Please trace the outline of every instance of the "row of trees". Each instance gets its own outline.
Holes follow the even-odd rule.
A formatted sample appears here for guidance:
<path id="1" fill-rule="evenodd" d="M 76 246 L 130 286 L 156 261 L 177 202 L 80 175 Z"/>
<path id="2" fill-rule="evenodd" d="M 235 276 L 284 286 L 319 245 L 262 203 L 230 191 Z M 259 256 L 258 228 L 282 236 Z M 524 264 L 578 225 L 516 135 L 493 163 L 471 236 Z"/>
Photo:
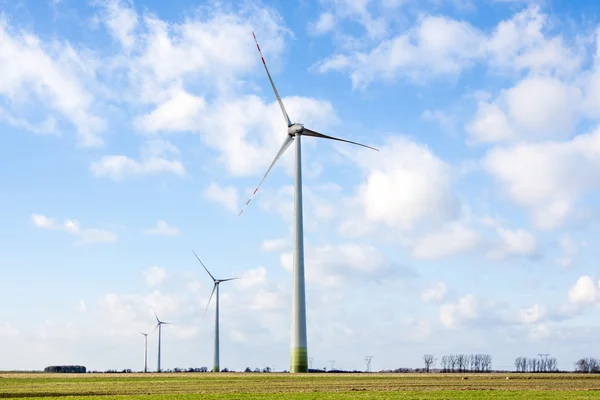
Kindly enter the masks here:
<path id="1" fill-rule="evenodd" d="M 61 365 L 59 366 L 49 366 L 44 369 L 44 372 L 61 373 L 86 373 L 86 368 L 85 366 L 75 365 Z"/>
<path id="2" fill-rule="evenodd" d="M 457 355 L 444 355 L 440 361 L 440 367 L 443 372 L 491 372 L 492 368 L 492 356 L 488 354 L 459 354 Z M 432 354 L 427 354 L 423 356 L 425 368 L 425 372 L 430 372 L 431 369 L 435 367 L 437 360 Z"/>
<path id="3" fill-rule="evenodd" d="M 600 373 L 600 360 L 593 358 L 582 358 L 575 363 L 575 372 L 586 373 Z"/>
<path id="4" fill-rule="evenodd" d="M 515 364 L 516 372 L 558 372 L 557 359 L 553 357 L 541 356 L 537 358 L 517 357 L 515 360 Z"/>

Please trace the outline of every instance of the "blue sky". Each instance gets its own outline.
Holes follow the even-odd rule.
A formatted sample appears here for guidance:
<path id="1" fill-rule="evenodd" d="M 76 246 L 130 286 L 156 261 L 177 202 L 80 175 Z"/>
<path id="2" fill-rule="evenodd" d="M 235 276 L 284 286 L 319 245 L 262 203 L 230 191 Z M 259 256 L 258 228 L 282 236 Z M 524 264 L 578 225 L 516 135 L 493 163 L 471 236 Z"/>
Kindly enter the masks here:
<path id="1" fill-rule="evenodd" d="M 321 132 L 378 147 L 380 152 L 306 138 L 303 143 L 306 260 L 309 352 L 315 366 L 364 368 L 364 355 L 373 355 L 373 370 L 422 365 L 422 354 L 492 353 L 494 367 L 512 368 L 514 357 L 550 353 L 567 369 L 580 357 L 588 356 L 599 322 L 600 288 L 596 249 L 600 152 L 600 87 L 599 16 L 592 1 L 492 1 L 336 0 L 252 2 L 140 1 L 91 0 L 0 2 L 0 120 L 3 142 L 0 148 L 2 290 L 0 294 L 0 369 L 39 369 L 51 364 L 78 363 L 93 369 L 142 368 L 143 332 L 154 328 L 152 308 L 171 325 L 163 331 L 163 368 L 211 366 L 214 304 L 202 318 L 212 284 L 191 253 L 193 248 L 216 277 L 246 276 L 221 287 L 221 366 L 237 369 L 271 366 L 288 369 L 291 289 L 292 151 L 283 157 L 243 215 L 236 216 L 277 152 L 286 128 L 251 36 L 254 30 L 291 119 Z M 150 337 L 149 366 L 156 366 L 156 334 Z"/>

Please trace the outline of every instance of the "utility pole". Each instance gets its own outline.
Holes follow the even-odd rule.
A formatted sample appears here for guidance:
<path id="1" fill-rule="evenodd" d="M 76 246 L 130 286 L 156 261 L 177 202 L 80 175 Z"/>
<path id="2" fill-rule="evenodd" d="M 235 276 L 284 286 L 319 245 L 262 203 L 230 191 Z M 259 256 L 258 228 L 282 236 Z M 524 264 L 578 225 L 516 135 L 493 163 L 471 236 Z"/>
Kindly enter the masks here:
<path id="1" fill-rule="evenodd" d="M 374 356 L 365 356 L 366 367 L 366 372 L 371 372 L 371 361 L 373 357 Z"/>
<path id="2" fill-rule="evenodd" d="M 334 370 L 334 366 L 335 360 L 329 360 L 329 362 L 331 366 L 331 370 Z"/>

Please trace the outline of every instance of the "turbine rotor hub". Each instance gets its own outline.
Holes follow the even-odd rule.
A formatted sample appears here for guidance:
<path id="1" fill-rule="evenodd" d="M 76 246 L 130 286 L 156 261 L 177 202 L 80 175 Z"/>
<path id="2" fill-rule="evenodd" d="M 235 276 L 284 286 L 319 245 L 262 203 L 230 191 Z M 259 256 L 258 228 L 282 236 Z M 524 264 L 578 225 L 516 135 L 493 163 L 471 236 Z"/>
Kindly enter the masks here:
<path id="1" fill-rule="evenodd" d="M 288 127 L 288 134 L 293 137 L 294 137 L 299 134 L 301 134 L 304 129 L 304 128 L 303 124 L 298 123 L 294 123 L 294 124 Z"/>

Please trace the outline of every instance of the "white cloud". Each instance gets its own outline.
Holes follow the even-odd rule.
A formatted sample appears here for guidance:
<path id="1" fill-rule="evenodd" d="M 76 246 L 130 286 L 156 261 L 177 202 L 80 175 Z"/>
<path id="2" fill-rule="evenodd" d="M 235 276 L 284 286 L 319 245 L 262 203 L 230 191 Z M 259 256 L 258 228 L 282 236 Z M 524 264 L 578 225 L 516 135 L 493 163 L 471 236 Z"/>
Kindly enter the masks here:
<path id="1" fill-rule="evenodd" d="M 140 129 L 147 132 L 170 131 L 196 131 L 199 127 L 201 114 L 205 106 L 204 98 L 190 94 L 178 86 L 169 90 L 169 97 L 148 114 L 138 117 L 136 122 Z"/>
<path id="2" fill-rule="evenodd" d="M 321 14 L 316 22 L 309 27 L 309 32 L 313 34 L 318 35 L 324 34 L 330 32 L 335 26 L 335 17 L 331 12 L 326 12 Z"/>
<path id="3" fill-rule="evenodd" d="M 529 308 L 519 309 L 517 313 L 517 319 L 520 323 L 527 324 L 537 323 L 546 315 L 546 311 L 544 307 L 536 304 Z"/>
<path id="4" fill-rule="evenodd" d="M 286 247 L 290 244 L 290 240 L 286 238 L 280 238 L 276 239 L 268 239 L 263 241 L 261 245 L 261 249 L 266 252 L 275 252 L 283 250 Z"/>
<path id="5" fill-rule="evenodd" d="M 145 275 L 146 283 L 150 286 L 155 286 L 163 282 L 166 278 L 167 274 L 164 268 L 156 266 L 152 266 L 143 272 L 144 277 Z"/>
<path id="6" fill-rule="evenodd" d="M 499 23 L 493 32 L 487 34 L 467 22 L 436 15 L 425 15 L 406 31 L 391 38 L 380 42 L 370 50 L 335 54 L 323 60 L 316 65 L 320 72 L 326 72 L 331 70 L 348 71 L 354 87 L 363 87 L 376 80 L 390 81 L 400 76 L 404 76 L 413 81 L 420 82 L 436 77 L 455 76 L 479 62 L 485 62 L 494 72 L 514 72 L 527 69 L 537 72 L 555 72 L 563 74 L 571 73 L 579 67 L 582 59 L 577 49 L 569 49 L 561 36 L 546 37 L 543 32 L 548 24 L 548 17 L 541 13 L 539 8 L 534 6 L 528 8 L 509 19 Z"/>
<path id="7" fill-rule="evenodd" d="M 305 261 L 306 281 L 313 282 L 327 286 L 336 286 L 349 279 L 355 277 L 360 277 L 367 278 L 372 277 L 383 271 L 383 257 L 377 249 L 371 246 L 360 245 L 356 244 L 344 244 L 342 245 L 326 245 L 314 247 L 310 246 L 305 246 Z M 281 263 L 285 269 L 291 272 L 293 268 L 293 253 L 290 252 L 281 254 Z"/>
<path id="8" fill-rule="evenodd" d="M 585 275 L 587 276 L 581 276 L 568 292 L 568 302 L 572 305 L 582 305 L 594 303 L 600 300 L 600 282 L 595 282 L 592 277 Z"/>
<path id="9" fill-rule="evenodd" d="M 142 230 L 143 233 L 151 235 L 172 236 L 178 236 L 180 233 L 179 229 L 169 226 L 166 221 L 162 220 L 158 220 L 155 227 L 151 228 L 147 228 Z"/>
<path id="10" fill-rule="evenodd" d="M 467 126 L 467 130 L 473 142 L 493 142 L 527 138 L 538 139 L 558 137 L 563 138 L 570 136 L 573 132 L 581 112 L 582 97 L 581 92 L 578 88 L 564 84 L 558 79 L 550 77 L 528 77 L 520 81 L 515 87 L 503 92 L 493 103 L 479 102 L 476 116 Z"/>
<path id="11" fill-rule="evenodd" d="M 456 219 L 460 212 L 460 203 L 453 192 L 449 167 L 445 162 L 438 158 L 427 148 L 402 137 L 392 137 L 376 156 L 365 154 L 358 157 L 359 164 L 368 174 L 366 182 L 360 185 L 355 200 L 361 207 L 367 222 L 378 223 L 403 230 L 412 230 L 421 222 L 437 224 Z"/>
<path id="12" fill-rule="evenodd" d="M 135 160 L 123 155 L 116 155 L 104 156 L 90 165 L 90 169 L 96 177 L 106 177 L 117 181 L 137 176 L 165 173 L 169 173 L 181 176 L 186 175 L 186 171 L 181 161 L 167 158 L 177 158 L 180 152 L 170 141 L 155 139 L 146 142 L 142 148 L 140 161 Z"/>
<path id="13" fill-rule="evenodd" d="M 537 239 L 529 232 L 523 229 L 511 230 L 499 228 L 498 233 L 504 245 L 503 252 L 507 255 L 517 255 L 532 256 L 536 254 L 538 249 Z"/>
<path id="14" fill-rule="evenodd" d="M 81 312 L 85 312 L 86 310 L 86 305 L 84 301 L 82 300 L 80 300 L 77 306 L 76 310 Z"/>
<path id="15" fill-rule="evenodd" d="M 466 321 L 475 319 L 478 315 L 478 305 L 474 295 L 469 294 L 462 297 L 455 303 L 446 303 L 441 306 L 439 312 L 439 319 L 443 326 L 448 329 L 455 329 L 462 323 Z"/>
<path id="16" fill-rule="evenodd" d="M 483 159 L 483 166 L 501 185 L 514 202 L 531 210 L 533 223 L 536 228 L 550 230 L 562 225 L 567 217 L 573 214 L 575 204 L 582 194 L 600 186 L 599 176 L 596 172 L 600 166 L 597 155 L 600 151 L 600 129 L 587 134 L 579 135 L 571 140 L 563 142 L 547 142 L 523 144 L 491 150 Z"/>
<path id="17" fill-rule="evenodd" d="M 221 186 L 214 182 L 212 182 L 204 191 L 204 196 L 210 200 L 225 207 L 228 210 L 234 213 L 240 210 L 242 205 L 240 204 L 238 192 L 236 188 L 232 186 Z"/>
<path id="18" fill-rule="evenodd" d="M 434 231 L 419 238 L 412 243 L 412 255 L 417 258 L 424 259 L 438 259 L 445 258 L 456 253 L 463 252 L 475 248 L 480 242 L 480 238 L 476 232 L 459 223 L 454 223 L 444 227 L 440 230 Z"/>
<path id="19" fill-rule="evenodd" d="M 117 235 L 113 232 L 105 230 L 93 228 L 81 228 L 78 220 L 65 220 L 63 224 L 58 224 L 54 219 L 38 214 L 33 213 L 31 216 L 32 223 L 37 227 L 45 229 L 62 230 L 67 232 L 79 238 L 79 239 L 75 244 L 111 243 L 117 241 Z"/>
<path id="20" fill-rule="evenodd" d="M 437 282 L 432 286 L 424 290 L 421 295 L 421 299 L 425 302 L 431 302 L 435 301 L 436 302 L 443 301 L 447 293 L 447 289 L 446 285 L 442 282 Z"/>
<path id="21" fill-rule="evenodd" d="M 563 253 L 563 256 L 555 260 L 558 264 L 566 268 L 571 267 L 573 263 L 573 259 L 579 255 L 579 246 L 568 234 L 563 234 L 559 239 L 559 245 Z"/>
<path id="22" fill-rule="evenodd" d="M 124 49 L 129 50 L 135 45 L 136 39 L 135 31 L 138 24 L 138 16 L 134 9 L 131 1 L 111 0 L 98 0 L 97 3 L 104 9 L 99 17 L 106 27 L 109 32 L 121 45 Z M 129 3 L 127 6 L 125 3 Z"/>
<path id="23" fill-rule="evenodd" d="M 55 43 L 47 46 L 35 35 L 21 31 L 14 33 L 5 18 L 0 16 L 0 74 L 3 78 L 0 84 L 0 95 L 6 96 L 15 107 L 4 111 L 10 114 L 9 122 L 22 121 L 18 123 L 24 128 L 37 126 L 30 119 L 30 115 L 20 115 L 23 103 L 31 104 L 34 97 L 41 105 L 41 111 L 50 115 L 43 124 L 52 129 L 53 113 L 58 112 L 68 121 L 76 127 L 80 145 L 89 147 L 102 145 L 101 133 L 105 128 L 105 121 L 93 111 L 94 97 L 86 87 L 87 67 L 94 60 L 83 59 L 83 55 L 69 44 Z"/>
<path id="24" fill-rule="evenodd" d="M 398 75 L 403 74 L 416 81 L 420 81 L 429 76 L 455 75 L 473 63 L 481 49 L 483 39 L 481 33 L 467 23 L 439 16 L 427 16 L 422 19 L 408 32 L 387 40 L 382 41 L 377 47 L 368 52 L 358 52 L 350 55 L 336 54 L 318 63 L 317 67 L 320 72 L 326 72 L 332 70 L 350 70 L 350 76 L 354 87 L 362 87 L 377 79 L 390 81 L 395 79 Z"/>

